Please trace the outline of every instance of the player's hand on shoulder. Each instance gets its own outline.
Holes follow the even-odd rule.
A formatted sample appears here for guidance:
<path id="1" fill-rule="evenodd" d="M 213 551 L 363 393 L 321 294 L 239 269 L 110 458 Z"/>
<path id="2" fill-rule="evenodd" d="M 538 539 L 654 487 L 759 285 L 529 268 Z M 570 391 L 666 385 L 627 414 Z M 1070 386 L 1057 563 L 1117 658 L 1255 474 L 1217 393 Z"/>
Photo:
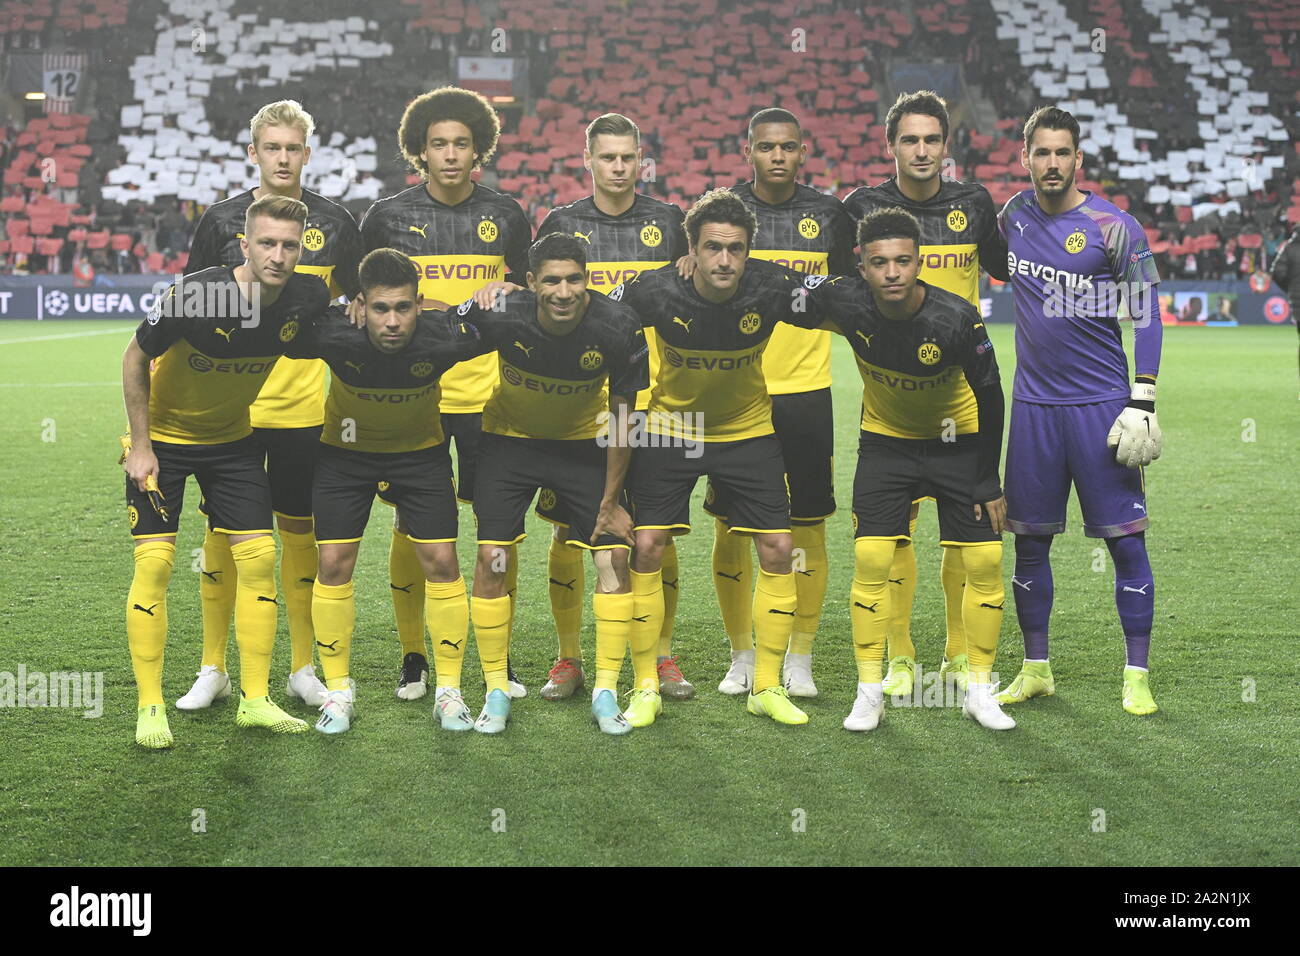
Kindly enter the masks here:
<path id="1" fill-rule="evenodd" d="M 692 277 L 697 265 L 697 260 L 692 254 L 688 253 L 677 260 L 676 265 L 679 276 L 683 279 L 689 279 Z"/>
<path id="2" fill-rule="evenodd" d="M 363 297 L 359 294 L 355 298 L 350 301 L 347 306 L 346 313 L 348 319 L 355 327 L 360 328 L 364 327 L 366 322 L 364 303 Z"/>
<path id="3" fill-rule="evenodd" d="M 512 282 L 498 280 L 489 283 L 482 287 L 473 294 L 472 299 L 477 307 L 486 311 L 496 308 L 500 299 L 523 288 Z"/>

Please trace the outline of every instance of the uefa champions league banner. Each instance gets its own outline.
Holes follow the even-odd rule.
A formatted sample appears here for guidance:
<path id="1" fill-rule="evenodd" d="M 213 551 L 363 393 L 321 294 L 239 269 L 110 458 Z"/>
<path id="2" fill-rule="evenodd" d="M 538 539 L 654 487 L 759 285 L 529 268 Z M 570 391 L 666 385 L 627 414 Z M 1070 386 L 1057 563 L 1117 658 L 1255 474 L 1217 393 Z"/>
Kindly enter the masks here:
<path id="1" fill-rule="evenodd" d="M 175 276 L 146 274 L 98 276 L 91 285 L 78 284 L 71 275 L 14 276 L 0 275 L 0 319 L 48 320 L 67 319 L 143 319 L 153 303 L 155 296 L 174 282 Z"/>
<path id="2" fill-rule="evenodd" d="M 69 319 L 144 319 L 156 296 L 177 278 L 171 275 L 136 274 L 132 275 L 101 275 L 89 286 L 77 284 L 71 275 L 25 276 L 0 276 L 0 319 L 48 320 Z M 1260 275 L 1249 281 L 1169 281 L 1160 283 L 1159 292 L 1162 320 L 1167 324 L 1221 326 L 1239 325 L 1289 324 L 1293 317 L 1287 295 Z M 1014 304 L 1010 288 L 1003 286 L 980 302 L 988 322 L 1014 322 Z"/>

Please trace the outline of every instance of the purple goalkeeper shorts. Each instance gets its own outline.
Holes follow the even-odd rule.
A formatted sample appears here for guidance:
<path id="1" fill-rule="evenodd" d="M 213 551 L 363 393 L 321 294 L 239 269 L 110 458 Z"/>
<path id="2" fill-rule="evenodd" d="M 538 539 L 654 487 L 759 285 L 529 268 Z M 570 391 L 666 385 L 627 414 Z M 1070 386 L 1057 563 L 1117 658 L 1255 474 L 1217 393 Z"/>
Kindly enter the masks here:
<path id="1" fill-rule="evenodd" d="M 1116 462 L 1114 449 L 1107 447 L 1107 435 L 1127 401 L 1127 397 L 1085 405 L 1045 405 L 1013 400 L 1006 460 L 1005 494 L 1007 501 L 1007 527 L 1015 534 L 1046 535 L 1063 533 L 1066 526 L 1066 508 L 1072 481 L 1077 492 L 1087 537 L 1114 538 L 1146 530 L 1148 523 L 1142 470 L 1128 468 Z"/>

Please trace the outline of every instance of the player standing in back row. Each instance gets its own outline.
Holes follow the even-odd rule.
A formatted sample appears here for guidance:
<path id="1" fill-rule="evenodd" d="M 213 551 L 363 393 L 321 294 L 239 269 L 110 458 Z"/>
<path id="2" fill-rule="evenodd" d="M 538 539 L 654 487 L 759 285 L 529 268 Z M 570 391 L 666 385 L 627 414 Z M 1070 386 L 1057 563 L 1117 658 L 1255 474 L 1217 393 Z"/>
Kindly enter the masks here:
<path id="1" fill-rule="evenodd" d="M 492 157 L 500 132 L 500 119 L 482 94 L 445 86 L 415 98 L 406 108 L 398 129 L 399 146 L 408 163 L 426 181 L 375 203 L 362 220 L 364 249 L 393 248 L 412 258 L 420 272 L 420 293 L 427 307 L 461 302 L 492 281 L 525 282 L 531 228 L 517 201 L 473 181 L 470 174 Z M 420 699 L 427 691 L 428 662 L 425 656 L 423 570 L 398 510 L 390 550 L 390 582 L 403 658 L 396 695 L 407 700 Z M 442 430 L 455 445 L 458 471 L 457 497 L 465 503 L 473 502 L 474 466 L 484 404 L 498 381 L 494 355 L 485 355 L 461 364 L 442 378 Z M 464 643 L 457 649 L 434 648 L 439 687 L 458 688 Z M 516 560 L 512 552 L 507 587 L 513 598 Z"/>
<path id="2" fill-rule="evenodd" d="M 921 226 L 921 280 L 964 298 L 978 309 L 980 266 L 996 278 L 1006 281 L 1006 244 L 997 231 L 995 207 L 986 189 L 980 184 L 956 181 L 943 176 L 950 126 L 945 101 L 930 90 L 900 95 L 886 116 L 887 150 L 896 163 L 896 175 L 883 183 L 854 190 L 844 201 L 855 223 L 881 208 L 901 207 L 915 217 Z M 892 610 L 889 626 L 889 669 L 882 686 L 886 695 L 911 695 L 916 667 L 916 651 L 910 635 L 910 620 L 917 579 L 916 550 L 908 540 L 897 548 L 890 573 Z M 963 595 L 968 576 L 963 564 L 964 548 L 944 547 L 940 572 L 946 607 L 946 645 L 940 670 L 941 680 L 951 678 L 963 691 L 967 685 L 968 656 L 963 621 Z M 919 502 L 913 502 L 908 534 L 914 538 Z"/>
<path id="3" fill-rule="evenodd" d="M 811 666 L 812 646 L 820 620 L 829 572 L 825 539 L 825 521 L 836 509 L 833 481 L 833 413 L 831 391 L 830 332 L 781 323 L 775 328 L 763 359 L 763 373 L 772 402 L 772 423 L 782 448 L 790 496 L 790 517 L 798 600 L 790 644 L 784 660 L 784 687 L 794 697 L 817 697 Z M 753 180 L 730 189 L 752 210 L 759 225 L 749 251 L 749 257 L 773 262 L 801 275 L 842 275 L 854 271 L 854 224 L 838 199 L 797 182 L 808 153 L 800 124 L 791 112 L 773 107 L 756 113 L 750 120 L 744 155 L 754 172 Z M 704 509 L 714 516 L 713 581 L 731 649 L 732 664 L 718 687 L 724 693 L 741 695 L 753 687 L 754 651 L 751 605 L 753 590 L 752 556 L 748 538 L 727 532 L 734 501 L 725 491 L 710 483 Z"/>
<path id="4" fill-rule="evenodd" d="M 635 192 L 642 161 L 638 128 L 629 118 L 613 112 L 597 117 L 587 128 L 583 162 L 592 175 L 593 195 L 551 211 L 538 229 L 538 238 L 554 232 L 571 235 L 583 244 L 587 259 L 588 290 L 606 293 L 642 272 L 674 262 L 687 252 L 683 213 L 679 207 Z M 546 700 L 570 697 L 584 682 L 580 640 L 584 586 L 582 550 L 567 546 L 568 519 L 556 509 L 553 489 L 545 489 L 536 513 L 556 525 L 548 563 L 551 603 L 559 644 L 558 657 L 540 694 Z M 670 650 L 679 592 L 679 574 L 676 548 L 670 541 L 664 552 L 663 575 L 665 614 L 658 647 L 658 670 L 662 696 L 672 699 L 693 698 L 695 688 L 684 678 Z M 651 353 L 649 375 L 651 387 L 657 372 L 657 353 L 653 344 L 653 329 L 644 331 Z M 650 396 L 650 388 L 639 391 L 634 409 L 644 412 Z"/>
<path id="5" fill-rule="evenodd" d="M 1055 693 L 1048 657 L 1048 624 L 1054 596 L 1049 554 L 1053 536 L 1063 532 L 1071 481 L 1078 492 L 1086 536 L 1104 538 L 1116 568 L 1115 597 L 1127 649 L 1122 699 L 1125 711 L 1142 716 L 1157 711 L 1148 683 L 1148 657 L 1154 606 L 1154 585 L 1144 537 L 1148 523 L 1142 467 L 1160 456 L 1161 438 L 1154 407 L 1162 339 L 1157 292 L 1158 274 L 1143 230 L 1132 217 L 1101 197 L 1078 189 L 1074 179 L 1082 161 L 1077 119 L 1061 109 L 1043 106 L 1026 123 L 1021 157 L 1034 185 L 1014 196 L 999 214 L 998 225 L 1009 246 L 1008 263 L 1016 310 L 1016 368 L 1006 466 L 1007 526 L 1016 534 L 1016 563 L 1012 589 L 1025 645 L 1025 667 L 998 700 L 1010 704 Z M 1134 321 L 1135 378 L 1130 390 L 1127 361 L 1117 317 L 1122 308 Z"/>
<path id="6" fill-rule="evenodd" d="M 312 706 L 321 705 L 325 688 L 313 668 L 312 586 L 318 569 L 311 496 L 314 465 L 324 417 L 325 363 L 282 358 L 276 365 L 249 411 L 254 440 L 262 450 L 281 544 L 280 585 L 291 639 L 291 664 L 286 693 Z M 214 204 L 199 218 L 186 268 L 188 275 L 217 266 L 237 266 L 245 260 L 241 249 L 247 209 L 256 199 L 273 194 L 302 200 L 309 210 L 296 272 L 320 277 L 332 294 L 356 295 L 361 238 L 353 217 L 344 207 L 301 186 L 302 169 L 310 160 L 314 120 L 296 101 L 288 100 L 265 105 L 250 121 L 249 157 L 259 168 L 260 186 Z M 204 540 L 200 589 L 203 611 L 203 653 L 200 670 L 190 690 L 176 702 L 180 710 L 202 709 L 231 692 L 224 660 L 237 594 L 237 572 L 227 536 L 213 531 L 210 522 Z"/>

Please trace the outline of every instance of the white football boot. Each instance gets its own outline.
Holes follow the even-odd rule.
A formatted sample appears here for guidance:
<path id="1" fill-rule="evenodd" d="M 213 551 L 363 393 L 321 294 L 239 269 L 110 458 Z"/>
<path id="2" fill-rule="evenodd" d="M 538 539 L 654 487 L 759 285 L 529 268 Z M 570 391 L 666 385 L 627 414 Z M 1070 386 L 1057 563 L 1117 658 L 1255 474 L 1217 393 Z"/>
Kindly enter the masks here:
<path id="1" fill-rule="evenodd" d="M 881 684 L 868 684 L 860 682 L 857 685 L 857 694 L 851 712 L 843 721 L 843 728 L 852 731 L 871 731 L 879 726 L 883 717 L 884 707 L 884 693 Z"/>
<path id="2" fill-rule="evenodd" d="M 219 670 L 215 665 L 203 665 L 190 690 L 176 702 L 176 707 L 181 710 L 192 711 L 206 709 L 216 700 L 223 699 L 231 695 L 231 683 L 227 673 Z"/>
<path id="3" fill-rule="evenodd" d="M 739 651 L 731 650 L 731 658 L 732 662 L 728 671 L 718 686 L 718 690 L 724 694 L 733 695 L 747 694 L 753 686 L 755 661 L 755 653 L 753 649 Z"/>
<path id="4" fill-rule="evenodd" d="M 994 695 L 995 685 L 969 682 L 967 688 L 963 705 L 963 714 L 989 730 L 1008 730 L 1014 728 L 1016 724 L 1012 717 L 1004 713 Z"/>
<path id="5" fill-rule="evenodd" d="M 286 687 L 286 695 L 298 699 L 309 706 L 320 707 L 325 703 L 326 686 L 317 676 L 313 665 L 308 664 L 289 675 Z"/>
<path id="6" fill-rule="evenodd" d="M 802 655 L 787 653 L 784 662 L 784 686 L 791 697 L 814 698 L 818 696 L 818 690 L 813 680 L 811 667 L 812 661 L 811 653 Z"/>

